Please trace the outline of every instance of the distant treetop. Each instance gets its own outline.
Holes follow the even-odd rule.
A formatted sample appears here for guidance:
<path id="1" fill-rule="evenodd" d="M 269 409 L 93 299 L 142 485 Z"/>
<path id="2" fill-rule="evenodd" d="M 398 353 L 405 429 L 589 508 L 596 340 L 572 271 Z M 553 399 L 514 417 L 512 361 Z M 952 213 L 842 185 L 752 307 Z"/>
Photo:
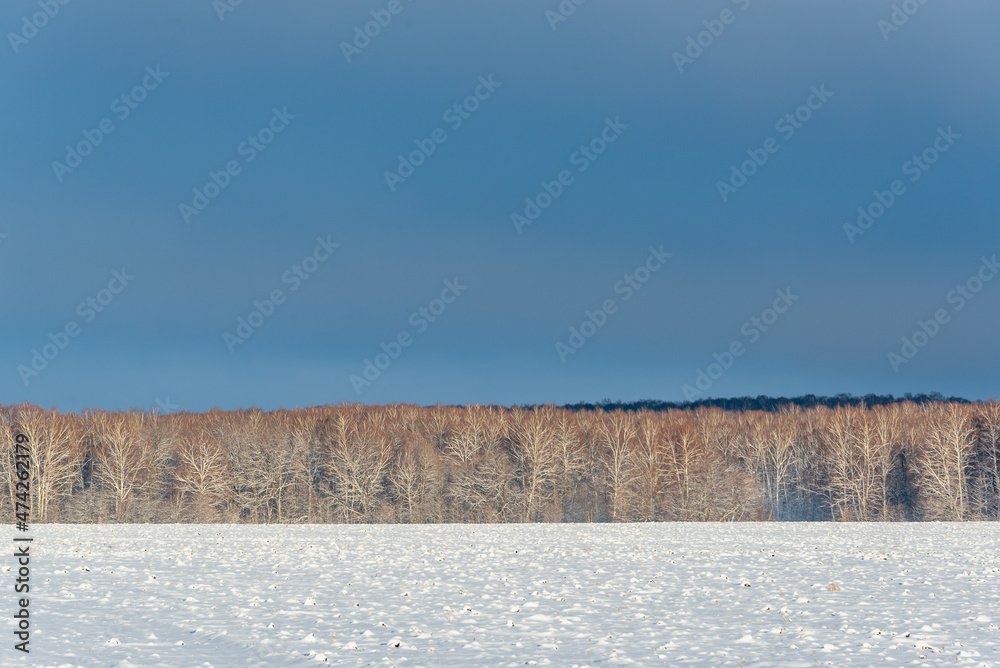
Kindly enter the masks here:
<path id="1" fill-rule="evenodd" d="M 595 403 L 581 402 L 563 407 L 570 410 L 638 411 L 644 409 L 651 411 L 664 411 L 673 409 L 690 410 L 702 407 L 716 407 L 733 411 L 749 411 L 756 410 L 774 412 L 788 406 L 797 406 L 803 408 L 810 408 L 821 406 L 832 408 L 864 405 L 868 407 L 886 405 L 911 401 L 918 404 L 945 402 L 966 404 L 973 403 L 966 399 L 958 397 L 945 398 L 941 393 L 915 394 L 907 393 L 902 396 L 867 394 L 861 397 L 843 393 L 831 397 L 811 395 L 813 394 L 790 398 L 761 395 L 756 397 L 716 398 L 709 398 L 691 402 L 669 402 L 651 399 L 630 402 L 614 401 L 607 399 Z"/>

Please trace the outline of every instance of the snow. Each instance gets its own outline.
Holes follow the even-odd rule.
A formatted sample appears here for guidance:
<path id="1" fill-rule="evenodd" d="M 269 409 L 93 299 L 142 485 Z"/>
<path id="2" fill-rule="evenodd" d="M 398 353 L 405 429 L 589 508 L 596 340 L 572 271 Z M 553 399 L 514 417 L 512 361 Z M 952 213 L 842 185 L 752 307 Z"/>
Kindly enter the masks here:
<path id="1" fill-rule="evenodd" d="M 22 666 L 253 666 L 262 665 L 509 666 L 658 665 L 681 666 L 1000 666 L 1000 526 L 993 524 L 848 524 L 768 523 L 742 524 L 256 526 L 244 525 L 39 525 L 33 528 L 31 655 L 13 652 L 10 614 L 4 656 Z M 13 583 L 12 556 L 3 560 L 6 582 Z"/>

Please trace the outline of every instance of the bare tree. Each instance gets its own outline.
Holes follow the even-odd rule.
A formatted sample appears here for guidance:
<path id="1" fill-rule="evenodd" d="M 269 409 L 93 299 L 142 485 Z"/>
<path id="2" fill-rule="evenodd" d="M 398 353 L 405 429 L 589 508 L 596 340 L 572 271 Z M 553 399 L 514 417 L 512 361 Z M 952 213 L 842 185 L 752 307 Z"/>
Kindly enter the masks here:
<path id="1" fill-rule="evenodd" d="M 174 474 L 175 482 L 179 491 L 192 498 L 195 512 L 199 518 L 203 520 L 216 518 L 232 487 L 230 476 L 230 457 L 221 442 L 209 435 L 189 435 L 180 440 L 176 453 L 178 466 Z"/>
<path id="2" fill-rule="evenodd" d="M 633 475 L 631 493 L 633 497 L 634 520 L 652 521 L 660 518 L 664 497 L 664 485 L 667 477 L 676 473 L 670 468 L 669 452 L 670 448 L 664 444 L 664 429 L 662 417 L 647 411 L 641 411 L 637 417 L 636 441 L 633 453 Z"/>
<path id="3" fill-rule="evenodd" d="M 615 411 L 598 424 L 599 440 L 599 456 L 602 463 L 606 479 L 608 502 L 608 512 L 612 521 L 627 521 L 630 517 L 630 491 L 635 475 L 635 442 L 637 431 L 634 417 L 621 411 Z"/>
<path id="4" fill-rule="evenodd" d="M 268 493 L 267 467 L 269 459 L 265 441 L 265 425 L 262 410 L 210 414 L 213 431 L 228 454 L 232 488 L 229 493 L 230 511 L 237 518 L 256 523 L 270 521 L 273 510 Z"/>
<path id="5" fill-rule="evenodd" d="M 16 464 L 16 440 L 14 410 L 12 407 L 0 407 L 0 484 L 3 488 L 2 503 L 0 508 L 9 518 L 15 511 L 19 493 L 23 493 L 23 489 L 18 489 L 19 476 Z"/>
<path id="6" fill-rule="evenodd" d="M 549 408 L 529 411 L 517 411 L 513 417 L 513 428 L 515 463 L 523 498 L 522 504 L 523 508 L 522 520 L 526 522 L 541 519 L 541 511 L 545 503 L 553 499 L 555 494 L 555 485 L 558 479 L 560 459 L 554 441 L 555 433 L 552 412 Z"/>
<path id="7" fill-rule="evenodd" d="M 885 477 L 880 467 L 881 461 L 873 420 L 864 408 L 844 407 L 833 413 L 827 425 L 827 447 L 825 452 L 827 461 L 832 509 L 835 517 L 841 519 L 875 520 L 875 503 L 886 496 L 882 487 Z"/>
<path id="8" fill-rule="evenodd" d="M 62 415 L 55 411 L 44 411 L 36 406 L 23 405 L 16 412 L 16 430 L 28 437 L 31 457 L 30 478 L 31 507 L 37 521 L 42 522 L 52 521 L 59 502 L 71 493 L 74 483 L 80 479 L 80 469 L 84 455 L 82 444 L 82 431 L 79 419 L 76 415 Z"/>
<path id="9" fill-rule="evenodd" d="M 921 508 L 929 519 L 962 520 L 967 518 L 970 508 L 969 480 L 975 441 L 975 432 L 972 417 L 967 407 L 952 404 L 925 406 L 924 413 L 926 424 L 925 441 L 916 458 L 916 473 L 919 483 Z"/>
<path id="10" fill-rule="evenodd" d="M 746 414 L 742 422 L 742 428 L 737 447 L 739 455 L 748 471 L 754 475 L 760 484 L 765 499 L 776 519 L 785 518 L 786 502 L 792 482 L 791 475 L 795 461 L 795 436 L 788 419 L 783 420 L 774 414 Z"/>
<path id="11" fill-rule="evenodd" d="M 980 407 L 976 416 L 976 428 L 977 434 L 974 458 L 976 470 L 976 487 L 975 491 L 977 514 L 986 519 L 1000 520 L 1000 403 L 992 401 Z"/>
<path id="12" fill-rule="evenodd" d="M 555 483 L 555 494 L 557 499 L 558 519 L 563 520 L 575 519 L 580 520 L 586 517 L 585 508 L 589 506 L 592 482 L 591 475 L 593 464 L 586 441 L 588 437 L 576 420 L 563 410 L 554 417 L 553 436 L 553 445 L 556 454 L 558 474 Z M 548 519 L 556 519 L 553 512 Z"/>
<path id="13" fill-rule="evenodd" d="M 149 485 L 154 456 L 149 441 L 140 436 L 145 416 L 139 413 L 93 413 L 88 416 L 88 427 L 94 442 L 95 477 L 103 489 L 107 491 L 113 501 L 115 517 L 119 523 L 125 521 L 136 495 Z"/>
<path id="14" fill-rule="evenodd" d="M 344 522 L 372 521 L 380 501 L 380 497 L 393 455 L 391 443 L 385 436 L 377 419 L 373 421 L 356 412 L 356 420 L 352 421 L 344 411 L 334 417 L 326 445 L 328 474 L 332 483 L 329 494 L 336 510 Z"/>

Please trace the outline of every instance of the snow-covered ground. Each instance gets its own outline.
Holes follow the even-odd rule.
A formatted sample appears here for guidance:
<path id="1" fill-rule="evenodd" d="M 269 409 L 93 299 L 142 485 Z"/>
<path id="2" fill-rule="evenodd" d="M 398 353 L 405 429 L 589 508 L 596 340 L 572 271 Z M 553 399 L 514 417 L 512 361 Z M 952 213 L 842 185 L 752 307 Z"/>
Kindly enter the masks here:
<path id="1" fill-rule="evenodd" d="M 30 657 L 13 651 L 13 558 L 4 559 L 6 638 L 2 652 L 7 665 L 60 666 L 205 666 L 308 665 L 486 666 L 635 664 L 673 666 L 1000 666 L 1000 524 L 768 524 L 253 526 L 214 525 L 36 526 L 32 570 L 32 636 Z"/>

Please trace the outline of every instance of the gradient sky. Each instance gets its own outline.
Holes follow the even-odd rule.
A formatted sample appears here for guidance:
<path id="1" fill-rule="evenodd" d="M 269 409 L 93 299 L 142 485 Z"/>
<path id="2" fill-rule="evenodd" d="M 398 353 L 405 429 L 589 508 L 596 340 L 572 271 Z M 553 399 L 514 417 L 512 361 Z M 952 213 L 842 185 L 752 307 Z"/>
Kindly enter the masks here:
<path id="1" fill-rule="evenodd" d="M 303 406 L 339 402 L 560 403 L 607 398 L 680 400 L 714 358 L 739 341 L 746 351 L 699 396 L 938 392 L 978 399 L 998 395 L 1000 280 L 988 281 L 960 311 L 948 293 L 980 271 L 981 258 L 1000 253 L 996 181 L 1000 164 L 997 2 L 927 2 L 897 30 L 883 34 L 893 3 L 850 0 L 811 2 L 586 2 L 552 28 L 558 1 L 473 3 L 401 0 L 402 10 L 348 63 L 341 47 L 390 2 L 244 2 L 221 16 L 210 1 L 68 3 L 34 32 L 22 20 L 42 10 L 37 1 L 9 0 L 0 7 L 0 234 L 0 403 L 30 402 L 63 410 L 159 406 L 159 410 Z M 724 203 L 716 184 L 771 137 L 781 148 Z M 230 353 L 223 336 L 276 288 L 286 297 L 259 329 Z M 853 244 L 843 228 L 898 178 L 907 191 Z M 518 232 L 510 218 L 565 169 L 574 180 L 538 219 Z M 232 159 L 241 172 L 187 225 L 178 208 Z M 440 127 L 448 138 L 393 192 L 384 173 Z M 60 182 L 52 166 L 106 117 L 115 129 Z M 564 363 L 555 347 L 609 298 L 617 309 Z M 661 246 L 673 256 L 627 302 L 614 286 Z M 941 308 L 948 321 L 896 372 L 887 357 Z M 608 117 L 628 127 L 582 174 L 570 155 L 599 135 Z M 404 331 L 413 342 L 360 393 L 350 380 Z M 314 251 L 319 236 L 341 246 L 295 291 L 281 277 Z M 251 163 L 237 147 L 270 122 L 275 107 L 296 116 Z M 825 86 L 833 95 L 787 140 L 774 123 L 807 102 L 812 87 Z M 934 144 L 940 127 L 961 136 L 913 183 L 903 164 Z M 674 57 L 727 8 L 732 22 L 680 72 Z M 454 130 L 442 114 L 491 76 L 500 85 Z M 410 314 L 430 304 L 455 277 L 468 288 L 420 333 Z M 779 288 L 800 298 L 753 342 L 744 325 L 770 307 Z M 90 322 L 77 306 L 99 296 L 122 266 L 136 277 Z M 113 101 L 132 90 L 156 65 L 168 75 L 122 120 Z M 80 330 L 36 375 L 26 375 L 34 357 L 73 320 Z"/>

